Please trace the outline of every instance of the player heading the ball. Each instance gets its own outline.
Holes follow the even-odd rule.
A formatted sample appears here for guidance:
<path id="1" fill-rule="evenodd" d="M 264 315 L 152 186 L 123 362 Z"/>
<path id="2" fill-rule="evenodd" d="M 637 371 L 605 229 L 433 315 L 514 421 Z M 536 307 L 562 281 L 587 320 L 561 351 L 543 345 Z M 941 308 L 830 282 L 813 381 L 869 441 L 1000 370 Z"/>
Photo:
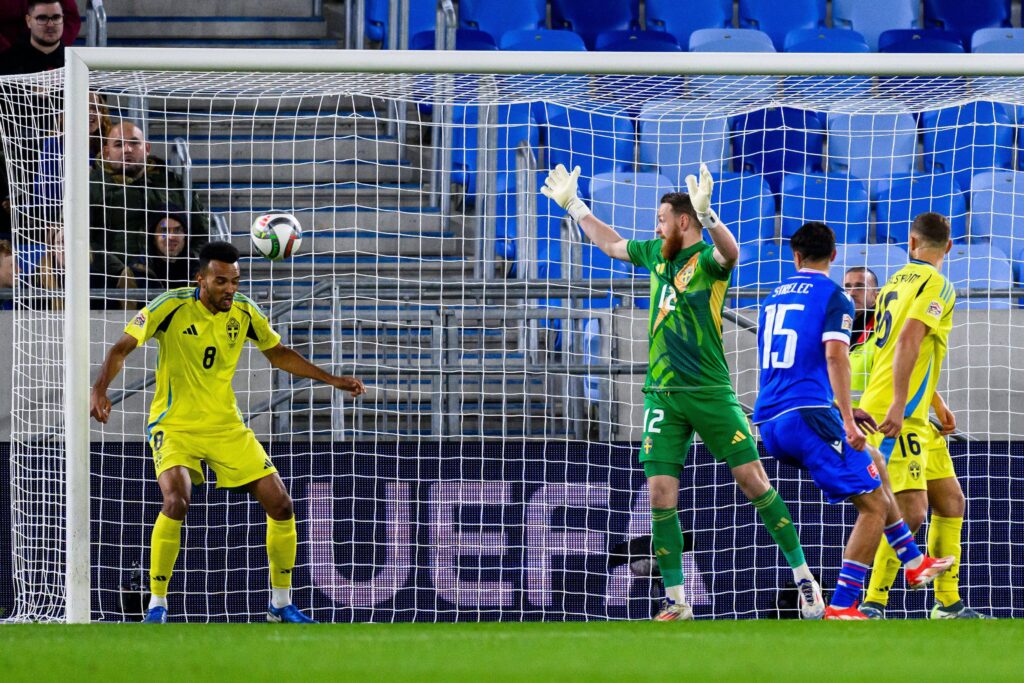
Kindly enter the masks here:
<path id="1" fill-rule="evenodd" d="M 239 251 L 229 243 L 214 241 L 201 248 L 196 286 L 171 290 L 155 298 L 129 323 L 120 339 L 109 349 L 91 392 L 90 411 L 95 420 L 106 424 L 112 407 L 106 389 L 122 368 L 126 358 L 137 346 L 155 337 L 160 347 L 155 390 L 146 431 L 163 500 L 151 537 L 150 584 L 152 595 L 144 622 L 163 623 L 167 620 L 167 590 L 180 546 L 181 529 L 190 501 L 191 485 L 203 483 L 202 460 L 216 472 L 218 488 L 244 489 L 256 498 L 267 513 L 266 540 L 272 595 L 266 619 L 272 622 L 313 623 L 290 602 L 291 575 L 295 562 L 297 543 L 292 501 L 269 456 L 242 419 L 231 384 L 245 342 L 252 341 L 274 368 L 325 383 L 358 397 L 366 391 L 362 381 L 352 377 L 336 376 L 309 362 L 282 342 L 257 304 L 240 292 Z"/>
<path id="2" fill-rule="evenodd" d="M 650 359 L 645 385 L 643 437 L 639 457 L 647 477 L 652 509 L 652 543 L 668 596 L 655 620 L 667 621 L 692 618 L 692 610 L 684 598 L 682 563 L 683 540 L 678 515 L 679 478 L 695 432 L 699 434 L 716 460 L 728 464 L 740 489 L 755 506 L 766 529 L 779 546 L 795 574 L 804 618 L 822 618 L 825 608 L 821 592 L 808 567 L 789 510 L 768 479 L 761 464 L 747 419 L 732 387 L 722 340 L 722 313 L 731 271 L 740 253 L 735 238 L 711 208 L 713 179 L 705 164 L 700 167 L 700 182 L 692 175 L 686 178 L 688 194 L 672 192 L 661 197 L 654 240 L 627 240 L 595 216 L 577 195 L 578 167 L 570 174 L 561 164 L 551 171 L 541 192 L 567 211 L 597 247 L 608 256 L 650 269 L 652 300 L 649 325 Z M 703 241 L 703 227 L 708 229 L 714 246 Z"/>
<path id="3" fill-rule="evenodd" d="M 840 620 L 868 619 L 857 608 L 866 576 L 883 532 L 905 565 L 907 584 L 914 589 L 922 587 L 953 566 L 954 556 L 935 559 L 922 554 L 900 513 L 889 484 L 885 463 L 879 451 L 867 446 L 865 435 L 860 431 L 851 402 L 849 347 L 855 311 L 851 297 L 828 277 L 829 267 L 836 255 L 834 232 L 822 222 L 811 222 L 802 226 L 789 240 L 798 272 L 773 289 L 759 313 L 758 352 L 761 381 L 753 416 L 769 454 L 780 461 L 807 470 L 830 504 L 851 499 L 859 514 L 846 546 L 836 590 L 824 618 Z M 874 431 L 872 419 L 864 413 L 860 414 L 867 431 Z"/>

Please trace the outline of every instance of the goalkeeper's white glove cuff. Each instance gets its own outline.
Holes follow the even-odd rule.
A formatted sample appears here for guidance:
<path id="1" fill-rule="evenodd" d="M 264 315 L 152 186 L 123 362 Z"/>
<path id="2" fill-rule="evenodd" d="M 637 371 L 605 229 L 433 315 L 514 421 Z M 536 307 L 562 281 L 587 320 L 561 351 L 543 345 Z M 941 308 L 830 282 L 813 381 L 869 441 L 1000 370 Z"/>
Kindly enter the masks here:
<path id="1" fill-rule="evenodd" d="M 578 223 L 588 216 L 592 213 L 588 206 L 577 196 L 575 196 L 566 204 L 565 209 L 574 222 Z"/>
<path id="2" fill-rule="evenodd" d="M 704 228 L 710 230 L 715 228 L 719 223 L 719 218 L 715 211 L 709 208 L 706 213 L 698 213 L 698 219 Z"/>

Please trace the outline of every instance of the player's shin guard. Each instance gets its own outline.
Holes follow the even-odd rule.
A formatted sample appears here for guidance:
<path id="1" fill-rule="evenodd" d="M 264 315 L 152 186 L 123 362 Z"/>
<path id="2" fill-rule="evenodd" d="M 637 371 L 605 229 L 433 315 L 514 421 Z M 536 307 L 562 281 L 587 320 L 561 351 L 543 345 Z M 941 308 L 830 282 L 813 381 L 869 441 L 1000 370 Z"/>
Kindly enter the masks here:
<path id="1" fill-rule="evenodd" d="M 154 523 L 151 536 L 150 579 L 150 589 L 152 594 L 159 598 L 166 598 L 168 586 L 180 547 L 180 541 L 182 521 L 169 518 L 161 512 Z"/>
<path id="2" fill-rule="evenodd" d="M 874 560 L 865 601 L 883 606 L 887 605 L 889 594 L 892 586 L 899 571 L 901 563 L 896 554 L 883 536 L 876 553 Z"/>
<path id="3" fill-rule="evenodd" d="M 682 568 L 683 537 L 676 508 L 652 508 L 652 546 L 666 589 L 682 586 L 684 580 Z"/>
<path id="4" fill-rule="evenodd" d="M 764 525 L 783 553 L 791 568 L 797 569 L 806 563 L 804 555 L 795 526 L 792 522 L 792 518 L 786 505 L 774 488 L 770 488 L 767 492 L 751 501 L 757 510 Z"/>
<path id="5" fill-rule="evenodd" d="M 274 520 L 268 516 L 266 540 L 270 571 L 270 581 L 276 597 L 280 592 L 286 594 L 292 583 L 292 572 L 295 563 L 297 544 L 296 524 L 294 516 L 287 520 Z M 281 607 L 285 605 L 275 605 L 275 607 Z"/>
<path id="6" fill-rule="evenodd" d="M 928 550 L 931 557 L 939 557 L 952 556 L 956 558 L 955 564 L 947 571 L 936 578 L 934 582 L 935 597 L 938 602 L 945 607 L 955 604 L 960 601 L 958 578 L 961 554 L 961 532 L 964 518 L 947 518 L 931 513 L 928 535 Z"/>

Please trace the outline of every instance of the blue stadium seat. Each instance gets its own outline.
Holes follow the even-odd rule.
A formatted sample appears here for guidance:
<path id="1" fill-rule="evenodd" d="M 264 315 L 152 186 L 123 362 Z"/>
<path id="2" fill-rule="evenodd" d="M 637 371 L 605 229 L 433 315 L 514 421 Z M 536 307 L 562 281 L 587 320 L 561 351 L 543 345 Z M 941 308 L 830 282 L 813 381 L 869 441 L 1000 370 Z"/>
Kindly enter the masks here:
<path id="1" fill-rule="evenodd" d="M 705 28 L 727 28 L 732 26 L 733 4 L 731 0 L 685 3 L 678 0 L 646 0 L 646 25 L 648 29 L 653 29 L 667 32 L 675 36 L 680 45 L 688 46 L 690 37 L 693 31 Z"/>
<path id="2" fill-rule="evenodd" d="M 924 0 L 924 12 L 925 26 L 939 28 L 958 33 L 964 45 L 970 48 L 973 34 L 977 29 L 993 27 L 1011 27 L 1010 3 L 1005 0 L 971 0 L 967 2 L 960 0 Z"/>
<path id="3" fill-rule="evenodd" d="M 975 31 L 971 40 L 972 52 L 979 53 L 1024 53 L 1024 28 L 983 28 Z"/>
<path id="4" fill-rule="evenodd" d="M 832 9 L 833 27 L 838 28 L 849 28 L 862 33 L 868 45 L 873 51 L 878 49 L 878 38 L 884 30 L 899 28 L 920 28 L 919 17 L 920 3 L 916 0 L 833 0 Z"/>
<path id="5" fill-rule="evenodd" d="M 614 171 L 595 175 L 591 184 L 591 206 L 596 215 L 615 229 L 623 238 L 645 240 L 654 238 L 660 198 L 674 189 L 668 179 L 656 173 Z M 584 251 L 584 277 L 600 278 L 630 276 L 647 272 L 627 263 L 610 259 L 594 246 Z"/>
<path id="6" fill-rule="evenodd" d="M 680 100 L 656 100 L 645 105 L 639 116 L 640 162 L 657 166 L 676 188 L 684 188 L 686 175 L 699 173 L 700 162 L 706 163 L 713 174 L 732 169 L 723 168 L 728 132 L 728 119 L 724 116 L 710 117 L 706 114 L 691 114 L 692 101 Z"/>
<path id="7" fill-rule="evenodd" d="M 786 36 L 791 30 L 815 28 L 824 24 L 825 16 L 821 11 L 818 0 L 788 0 L 782 3 L 775 0 L 739 0 L 739 22 L 741 27 L 762 30 L 770 36 L 777 51 L 783 51 Z"/>
<path id="8" fill-rule="evenodd" d="M 549 164 L 552 168 L 561 162 L 571 171 L 577 164 L 582 168 L 578 187 L 583 195 L 589 197 L 590 180 L 595 174 L 615 170 L 630 170 L 635 158 L 635 132 L 631 121 L 624 117 L 601 114 L 583 110 L 548 105 L 549 124 L 548 128 Z"/>
<path id="9" fill-rule="evenodd" d="M 782 185 L 781 209 L 782 237 L 787 240 L 805 223 L 811 221 L 825 222 L 835 232 L 837 242 L 850 243 L 862 243 L 867 241 L 870 206 L 866 184 L 855 178 L 845 175 L 818 173 L 796 173 L 784 175 Z"/>
<path id="10" fill-rule="evenodd" d="M 768 109 L 761 109 L 735 117 L 732 124 L 733 136 L 733 153 L 744 170 L 763 175 L 774 193 L 780 193 L 783 173 L 790 172 L 822 171 L 822 152 L 825 135 L 819 119 L 813 112 L 784 107 L 773 107 Z"/>
<path id="11" fill-rule="evenodd" d="M 716 175 L 713 198 L 713 207 L 723 222 L 730 228 L 741 245 L 754 243 L 774 237 L 775 227 L 775 201 L 770 189 L 764 179 L 758 175 L 747 173 L 727 173 Z"/>
<path id="12" fill-rule="evenodd" d="M 456 32 L 456 50 L 480 50 L 489 51 L 498 49 L 494 37 L 489 33 L 473 29 L 459 28 Z M 414 34 L 410 40 L 409 48 L 415 50 L 431 50 L 435 48 L 436 36 L 435 31 L 431 30 Z"/>
<path id="13" fill-rule="evenodd" d="M 964 47 L 959 34 L 955 32 L 936 29 L 891 29 L 883 32 L 879 37 L 879 52 L 886 53 L 965 53 Z"/>
<path id="14" fill-rule="evenodd" d="M 526 29 L 509 31 L 502 35 L 499 44 L 500 50 L 519 51 L 586 51 L 586 45 L 578 35 L 570 31 L 562 30 L 538 29 Z"/>
<path id="15" fill-rule="evenodd" d="M 1014 151 L 1014 129 L 1005 107 L 994 102 L 973 102 L 965 105 L 924 112 L 921 117 L 921 126 L 923 130 L 924 168 L 932 172 L 952 172 L 963 189 L 970 189 L 973 174 L 984 171 L 1011 168 Z"/>
<path id="16" fill-rule="evenodd" d="M 529 103 L 496 105 L 497 163 L 497 173 L 504 174 L 514 171 L 516 162 L 516 147 L 525 140 L 535 149 L 539 146 L 539 130 L 532 116 Z M 476 177 L 479 166 L 477 151 L 481 142 L 478 134 L 479 108 L 474 106 L 457 106 L 453 112 L 452 151 L 453 169 L 451 182 L 465 186 L 467 195 L 476 195 Z"/>
<path id="17" fill-rule="evenodd" d="M 858 267 L 867 267 L 875 274 L 880 284 L 884 283 L 896 272 L 907 264 L 909 259 L 907 252 L 900 247 L 890 244 L 837 244 L 836 248 L 837 256 L 830 269 L 830 277 L 841 286 L 846 272 L 849 268 Z"/>
<path id="18" fill-rule="evenodd" d="M 496 37 L 501 36 L 511 30 L 535 29 L 544 25 L 547 15 L 540 12 L 537 4 L 529 2 L 510 2 L 506 0 L 460 0 L 458 4 L 460 27 L 484 31 Z"/>
<path id="19" fill-rule="evenodd" d="M 1017 254 L 1024 245 L 1024 172 L 1003 170 L 984 173 L 975 177 L 971 195 L 971 234 L 972 240 L 984 239 L 1007 254 Z"/>
<path id="20" fill-rule="evenodd" d="M 1016 253 L 1016 255 L 1013 264 L 1015 279 L 1019 286 L 1024 286 L 1024 245 Z"/>
<path id="21" fill-rule="evenodd" d="M 552 28 L 568 28 L 579 34 L 583 38 L 589 49 L 593 49 L 597 35 L 602 32 L 614 30 L 625 30 L 635 27 L 638 17 L 632 4 L 619 0 L 552 0 L 551 6 Z"/>
<path id="22" fill-rule="evenodd" d="M 886 191 L 880 194 L 877 203 L 877 242 L 891 241 L 900 244 L 907 243 L 911 223 L 916 216 L 927 211 L 934 211 L 949 217 L 951 226 L 951 235 L 954 240 L 962 240 L 966 237 L 967 227 L 966 198 L 954 177 L 949 174 L 928 175 L 920 174 L 894 180 Z"/>
<path id="23" fill-rule="evenodd" d="M 770 289 L 797 272 L 788 244 L 780 245 L 772 240 L 766 240 L 758 244 L 741 245 L 739 259 L 732 276 L 732 286 L 739 289 L 750 288 Z M 734 297 L 730 301 L 730 305 L 737 308 L 752 308 L 759 307 L 763 297 Z"/>
<path id="24" fill-rule="evenodd" d="M 375 42 L 380 42 L 386 47 L 388 43 L 389 9 L 389 0 L 366 0 L 365 13 L 365 32 L 368 39 Z M 434 31 L 436 24 L 436 4 L 430 0 L 410 0 L 408 33 L 411 46 L 411 37 L 419 33 L 427 31 Z"/>
<path id="25" fill-rule="evenodd" d="M 944 264 L 945 275 L 957 290 L 968 289 L 980 290 L 995 289 L 1010 289 L 1013 285 L 1013 275 L 1011 263 L 1005 253 L 999 249 L 986 244 L 973 244 L 969 245 L 955 245 L 947 255 Z M 979 309 L 1007 309 L 1011 307 L 1011 298 L 991 298 L 982 292 L 979 296 L 965 297 L 958 292 L 956 308 Z"/>
<path id="26" fill-rule="evenodd" d="M 673 35 L 660 31 L 632 30 L 618 30 L 602 32 L 595 39 L 595 50 L 606 52 L 680 52 L 681 48 Z"/>
<path id="27" fill-rule="evenodd" d="M 862 34 L 849 29 L 807 28 L 800 28 L 790 31 L 786 36 L 782 50 L 786 52 L 809 53 L 862 53 L 871 52 Z"/>
<path id="28" fill-rule="evenodd" d="M 552 201 L 540 194 L 539 190 L 543 186 L 547 171 L 542 172 L 538 171 L 534 179 L 534 188 L 537 192 L 537 209 L 536 224 L 531 226 L 533 231 L 530 237 L 536 240 L 538 278 L 561 278 L 561 247 L 563 240 L 560 228 L 566 213 Z M 517 212 L 514 174 L 507 174 L 497 183 L 497 198 L 495 207 L 497 218 L 496 224 L 497 252 L 499 256 L 508 260 L 516 260 L 521 239 L 524 235 L 517 223 Z"/>
<path id="29" fill-rule="evenodd" d="M 908 113 L 863 114 L 829 113 L 826 118 L 828 134 L 828 152 L 830 168 L 836 172 L 850 175 L 869 182 L 869 189 L 873 197 L 887 188 L 892 178 L 909 175 L 913 170 L 917 146 L 917 127 L 913 116 Z M 846 106 L 856 111 L 857 103 L 852 101 Z"/>
<path id="30" fill-rule="evenodd" d="M 771 36 L 763 32 L 755 29 L 707 28 L 693 31 L 690 37 L 689 46 L 689 51 L 712 52 L 776 52 Z"/>

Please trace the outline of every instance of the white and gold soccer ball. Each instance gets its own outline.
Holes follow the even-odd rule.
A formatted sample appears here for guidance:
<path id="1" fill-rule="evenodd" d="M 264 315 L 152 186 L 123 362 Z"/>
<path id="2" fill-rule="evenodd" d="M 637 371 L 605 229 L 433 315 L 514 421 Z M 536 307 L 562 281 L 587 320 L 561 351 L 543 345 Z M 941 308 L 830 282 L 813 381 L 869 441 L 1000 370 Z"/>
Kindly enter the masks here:
<path id="1" fill-rule="evenodd" d="M 251 236 L 252 242 L 257 252 L 271 261 L 277 261 L 288 258 L 298 252 L 302 241 L 302 231 L 300 223 L 292 214 L 275 212 L 261 215 L 251 225 Z"/>

